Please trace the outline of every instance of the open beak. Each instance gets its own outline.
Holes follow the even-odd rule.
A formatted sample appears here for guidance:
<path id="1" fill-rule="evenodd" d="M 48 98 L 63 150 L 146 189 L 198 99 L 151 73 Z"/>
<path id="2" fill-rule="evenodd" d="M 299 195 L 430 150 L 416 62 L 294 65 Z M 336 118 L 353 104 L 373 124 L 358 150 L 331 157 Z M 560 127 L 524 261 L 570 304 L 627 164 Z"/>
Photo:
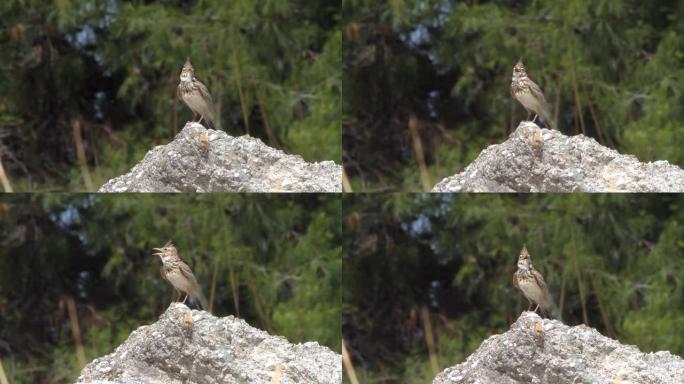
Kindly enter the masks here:
<path id="1" fill-rule="evenodd" d="M 155 255 L 159 255 L 163 254 L 163 253 L 161 248 L 154 248 L 152 249 L 156 251 L 156 252 L 152 254 Z"/>

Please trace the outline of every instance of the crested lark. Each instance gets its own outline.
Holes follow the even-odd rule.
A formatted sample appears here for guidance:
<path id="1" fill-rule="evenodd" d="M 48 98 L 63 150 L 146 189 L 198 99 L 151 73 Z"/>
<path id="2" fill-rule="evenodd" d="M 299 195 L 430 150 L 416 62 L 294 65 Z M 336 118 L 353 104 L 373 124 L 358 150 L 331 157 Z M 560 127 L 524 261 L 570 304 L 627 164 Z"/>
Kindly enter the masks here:
<path id="1" fill-rule="evenodd" d="M 200 115 L 199 124 L 204 119 L 212 129 L 215 125 L 212 98 L 206 86 L 195 77 L 193 68 L 188 58 L 182 69 L 180 76 L 180 82 L 177 88 L 177 96 L 190 108 L 193 113 L 193 122 L 198 114 Z"/>
<path id="2" fill-rule="evenodd" d="M 176 247 L 170 241 L 160 248 L 153 248 L 157 252 L 153 254 L 160 256 L 162 263 L 160 273 L 163 278 L 171 283 L 174 288 L 179 294 L 179 299 L 181 292 L 185 293 L 185 297 L 181 303 L 185 303 L 189 295 L 197 301 L 200 302 L 200 307 L 204 306 L 205 301 L 195 277 L 189 266 L 180 259 Z"/>
<path id="3" fill-rule="evenodd" d="M 534 310 L 535 313 L 539 307 L 543 312 L 548 314 L 553 304 L 552 303 L 548 289 L 543 277 L 533 266 L 528 252 L 525 245 L 520 253 L 517 265 L 518 269 L 513 276 L 513 283 L 517 288 L 521 290 L 524 295 L 530 302 L 528 309 L 529 311 L 533 302 L 537 304 Z"/>
<path id="4" fill-rule="evenodd" d="M 550 120 L 546 100 L 542 91 L 539 86 L 528 77 L 526 70 L 521 57 L 514 67 L 510 89 L 511 95 L 528 111 L 527 121 L 530 121 L 529 118 L 533 111 L 535 115 L 532 121 L 536 120 L 537 116 L 542 116 L 545 126 L 550 127 Z"/>

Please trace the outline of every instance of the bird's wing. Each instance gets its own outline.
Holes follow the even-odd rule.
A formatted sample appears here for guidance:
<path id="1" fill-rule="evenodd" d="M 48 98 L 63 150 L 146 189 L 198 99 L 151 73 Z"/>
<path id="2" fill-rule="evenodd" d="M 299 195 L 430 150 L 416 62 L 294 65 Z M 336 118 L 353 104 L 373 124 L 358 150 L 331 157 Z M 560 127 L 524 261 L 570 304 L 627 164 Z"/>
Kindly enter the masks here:
<path id="1" fill-rule="evenodd" d="M 193 292 L 186 292 L 193 297 L 198 300 L 201 308 L 207 308 L 208 303 L 202 292 L 194 275 L 188 265 L 181 261 L 180 266 L 181 273 L 190 281 Z"/>
<path id="2" fill-rule="evenodd" d="M 549 108 L 547 102 L 541 89 L 537 84 L 530 80 L 530 90 L 537 99 L 541 101 L 541 107 L 544 109 L 541 111 L 534 111 L 541 115 L 547 125 L 550 127 L 550 123 Z"/>
<path id="3" fill-rule="evenodd" d="M 512 281 L 514 286 L 517 288 L 518 288 L 517 276 L 517 272 L 516 271 L 513 275 Z"/>
<path id="4" fill-rule="evenodd" d="M 544 107 L 546 104 L 546 100 L 542 91 L 538 85 L 534 82 L 530 80 L 529 82 L 530 90 L 533 94 L 538 100 L 542 100 L 544 104 Z"/>
<path id="5" fill-rule="evenodd" d="M 540 273 L 536 270 L 535 269 L 531 269 L 531 272 L 536 281 L 536 283 L 544 290 L 542 291 L 547 291 L 547 285 L 544 279 Z"/>
<path id="6" fill-rule="evenodd" d="M 206 86 L 201 82 L 195 78 L 195 82 L 204 100 L 208 100 L 208 115 L 204 117 L 210 124 L 213 128 L 215 126 L 214 113 L 214 109 L 213 100 Z"/>
<path id="7" fill-rule="evenodd" d="M 196 279 L 189 266 L 183 262 L 181 261 L 179 264 L 180 268 L 179 268 L 184 277 L 186 277 L 192 284 L 193 288 L 195 288 L 197 292 L 198 290 L 198 284 Z"/>
<path id="8" fill-rule="evenodd" d="M 209 92 L 207 87 L 200 81 L 196 78 L 194 78 L 195 82 L 198 87 L 199 90 L 203 97 L 207 100 L 211 103 L 209 104 L 213 106 L 213 100 Z"/>

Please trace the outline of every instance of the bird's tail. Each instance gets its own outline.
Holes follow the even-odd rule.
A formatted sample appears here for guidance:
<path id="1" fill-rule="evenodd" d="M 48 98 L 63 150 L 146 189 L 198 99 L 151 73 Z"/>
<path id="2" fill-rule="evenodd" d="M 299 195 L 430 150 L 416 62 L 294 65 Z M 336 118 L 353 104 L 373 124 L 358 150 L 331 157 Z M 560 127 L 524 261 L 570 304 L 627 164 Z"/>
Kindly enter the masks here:
<path id="1" fill-rule="evenodd" d="M 198 286 L 198 288 L 196 292 L 189 293 L 189 296 L 193 303 L 197 306 L 202 310 L 205 310 L 209 307 L 207 306 L 208 302 L 203 294 L 202 293 Z"/>
<path id="2" fill-rule="evenodd" d="M 204 120 L 206 121 L 209 128 L 212 129 L 216 129 L 216 125 L 214 120 L 214 116 L 212 115 L 213 116 L 209 116 Z"/>
<path id="3" fill-rule="evenodd" d="M 544 310 L 547 316 L 551 317 L 551 318 L 561 320 L 559 308 L 557 307 L 552 299 L 550 299 L 548 303 L 548 305 Z"/>
<path id="4" fill-rule="evenodd" d="M 544 124 L 547 128 L 552 129 L 555 124 L 553 124 L 550 115 L 550 111 L 547 104 L 547 106 L 543 112 L 540 116 L 542 119 Z"/>
<path id="5" fill-rule="evenodd" d="M 210 102 L 203 114 L 204 120 L 206 121 L 207 125 L 210 129 L 217 129 L 216 126 L 216 107 Z"/>
<path id="6" fill-rule="evenodd" d="M 202 293 L 201 291 L 202 290 L 198 291 L 196 296 L 194 297 L 197 303 L 200 307 L 200 309 L 204 310 L 208 309 L 208 302 L 206 298 Z"/>

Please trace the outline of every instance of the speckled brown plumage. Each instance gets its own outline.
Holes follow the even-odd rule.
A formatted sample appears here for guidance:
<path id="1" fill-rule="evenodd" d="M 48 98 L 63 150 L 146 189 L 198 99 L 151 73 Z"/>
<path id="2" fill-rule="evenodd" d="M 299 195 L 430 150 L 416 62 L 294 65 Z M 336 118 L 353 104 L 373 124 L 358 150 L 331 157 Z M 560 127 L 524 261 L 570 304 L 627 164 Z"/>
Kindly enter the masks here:
<path id="1" fill-rule="evenodd" d="M 542 275 L 533 267 L 530 256 L 525 246 L 524 246 L 519 256 L 518 263 L 518 269 L 513 276 L 513 283 L 523 294 L 530 302 L 530 306 L 528 310 L 531 308 L 532 303 L 538 304 L 534 311 L 541 307 L 543 312 L 548 314 L 552 304 L 547 285 Z"/>
<path id="2" fill-rule="evenodd" d="M 188 59 L 182 69 L 180 76 L 180 81 L 177 90 L 178 97 L 190 108 L 193 113 L 193 122 L 198 114 L 201 116 L 199 122 L 206 121 L 210 128 L 215 128 L 215 123 L 212 98 L 206 86 L 195 77 L 194 73 L 194 69 Z"/>
<path id="3" fill-rule="evenodd" d="M 527 120 L 530 121 L 530 115 L 534 112 L 535 116 L 531 121 L 534 121 L 538 115 L 542 117 L 546 125 L 550 127 L 550 118 L 547 107 L 547 102 L 541 89 L 527 74 L 525 66 L 523 64 L 522 57 L 514 67 L 510 90 L 512 97 L 518 101 L 525 108 L 528 113 Z"/>

